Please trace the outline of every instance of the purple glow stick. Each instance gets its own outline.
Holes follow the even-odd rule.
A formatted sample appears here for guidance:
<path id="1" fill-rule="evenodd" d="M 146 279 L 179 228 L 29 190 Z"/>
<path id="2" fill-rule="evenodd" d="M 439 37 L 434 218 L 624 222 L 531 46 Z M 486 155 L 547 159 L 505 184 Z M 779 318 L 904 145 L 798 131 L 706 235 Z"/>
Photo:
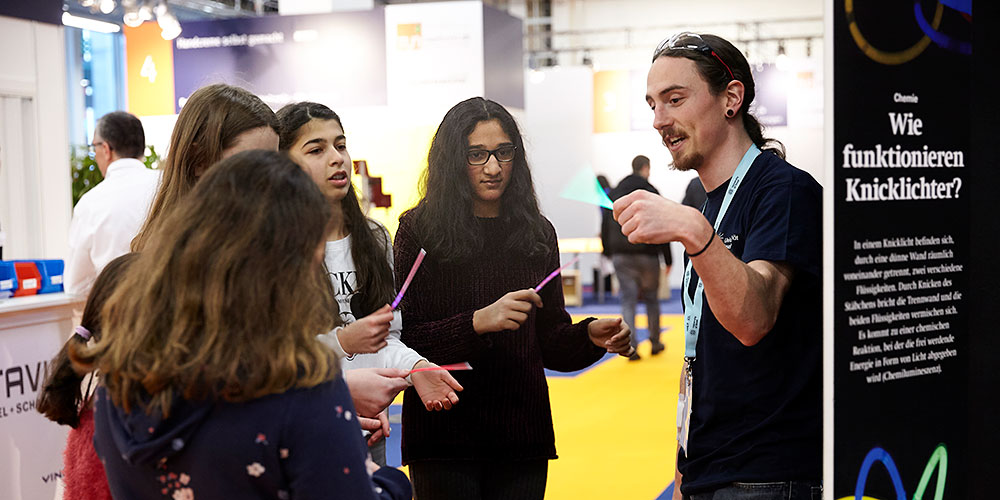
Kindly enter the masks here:
<path id="1" fill-rule="evenodd" d="M 540 283 L 534 288 L 536 293 L 540 291 L 543 287 L 563 270 L 572 265 L 578 261 L 580 257 L 576 256 L 567 263 L 551 273 Z"/>
<path id="2" fill-rule="evenodd" d="M 416 372 L 429 371 L 444 371 L 467 370 L 472 370 L 471 365 L 467 362 L 458 363 L 445 365 L 436 366 L 419 368 L 410 370 L 411 374 Z"/>
<path id="3" fill-rule="evenodd" d="M 411 282 L 415 274 L 426 254 L 427 253 L 422 247 L 407 277 L 391 305 L 391 310 L 394 310 L 398 305 Z"/>

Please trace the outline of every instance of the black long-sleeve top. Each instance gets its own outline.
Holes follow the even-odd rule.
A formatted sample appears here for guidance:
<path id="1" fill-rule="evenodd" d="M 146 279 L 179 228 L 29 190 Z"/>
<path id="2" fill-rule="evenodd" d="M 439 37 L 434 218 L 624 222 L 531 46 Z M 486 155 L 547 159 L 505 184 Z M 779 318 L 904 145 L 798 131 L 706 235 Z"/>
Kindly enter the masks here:
<path id="1" fill-rule="evenodd" d="M 602 240 L 605 255 L 624 254 L 638 254 L 657 255 L 662 254 L 665 265 L 672 266 L 672 258 L 669 242 L 655 245 L 649 244 L 638 244 L 630 243 L 622 233 L 622 227 L 613 218 L 610 211 L 605 210 L 602 219 Z M 619 183 L 609 194 L 610 199 L 614 201 L 640 189 L 659 195 L 659 191 L 649 183 L 647 179 L 637 174 L 632 174 L 622 179 Z"/>
<path id="2" fill-rule="evenodd" d="M 543 367 L 563 372 L 578 370 L 593 364 L 607 352 L 590 341 L 586 330 L 593 317 L 574 324 L 565 309 L 560 280 L 554 279 L 539 292 L 545 307 L 533 309 L 524 324 L 517 330 L 477 334 L 473 328 L 473 312 L 487 306 L 509 292 L 534 287 L 560 265 L 555 229 L 548 223 L 549 254 L 529 259 L 503 250 L 503 244 L 511 230 L 498 219 L 479 218 L 482 250 L 463 263 L 441 263 L 428 253 L 401 303 L 403 315 L 402 342 L 438 365 L 469 361 L 474 370 L 452 372 L 463 386 L 459 403 L 449 411 L 428 412 L 412 387 L 405 392 L 403 409 L 402 456 L 404 463 L 425 460 L 439 460 L 556 458 L 550 403 Z M 397 283 L 402 284 L 421 248 L 411 213 L 402 216 L 394 243 Z"/>

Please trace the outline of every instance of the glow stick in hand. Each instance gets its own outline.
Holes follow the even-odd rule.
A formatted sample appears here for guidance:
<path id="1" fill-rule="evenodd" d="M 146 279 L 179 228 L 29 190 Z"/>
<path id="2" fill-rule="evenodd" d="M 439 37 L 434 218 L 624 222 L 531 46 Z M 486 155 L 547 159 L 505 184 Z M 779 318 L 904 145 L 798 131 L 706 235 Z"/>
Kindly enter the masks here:
<path id="1" fill-rule="evenodd" d="M 422 247 L 407 277 L 391 305 L 391 310 L 394 310 L 398 305 L 411 282 L 415 274 L 426 254 L 427 253 Z"/>
<path id="2" fill-rule="evenodd" d="M 560 196 L 564 198 L 602 207 L 610 210 L 613 209 L 613 203 L 603 189 L 592 170 L 588 167 L 584 167 L 575 175 L 565 187 Z"/>
<path id="3" fill-rule="evenodd" d="M 576 256 L 567 263 L 551 273 L 540 283 L 534 288 L 536 293 L 540 291 L 543 287 L 563 270 L 572 265 L 578 261 L 580 257 Z"/>
<path id="4" fill-rule="evenodd" d="M 429 371 L 442 370 L 446 371 L 467 370 L 472 370 L 471 365 L 467 362 L 458 363 L 445 365 L 425 367 L 413 369 L 408 373 L 412 373 L 424 371 Z"/>

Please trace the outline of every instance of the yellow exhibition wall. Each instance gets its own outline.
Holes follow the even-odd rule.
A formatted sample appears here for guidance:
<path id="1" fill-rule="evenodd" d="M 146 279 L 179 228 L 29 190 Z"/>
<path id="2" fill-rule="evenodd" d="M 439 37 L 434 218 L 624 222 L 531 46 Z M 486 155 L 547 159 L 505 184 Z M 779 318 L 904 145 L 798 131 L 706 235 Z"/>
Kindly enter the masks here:
<path id="1" fill-rule="evenodd" d="M 368 216 L 382 223 L 394 238 L 400 215 L 415 205 L 419 198 L 418 190 L 421 176 L 427 165 L 427 153 L 437 125 L 433 124 L 398 124 L 386 126 L 393 120 L 380 120 L 372 116 L 362 117 L 347 111 L 341 114 L 348 140 L 348 148 L 353 160 L 366 160 L 369 176 L 382 178 L 382 192 L 392 196 L 392 205 L 387 208 L 372 207 Z M 353 179 L 356 187 L 360 187 L 360 180 L 356 175 Z M 380 111 L 372 115 L 382 115 Z"/>

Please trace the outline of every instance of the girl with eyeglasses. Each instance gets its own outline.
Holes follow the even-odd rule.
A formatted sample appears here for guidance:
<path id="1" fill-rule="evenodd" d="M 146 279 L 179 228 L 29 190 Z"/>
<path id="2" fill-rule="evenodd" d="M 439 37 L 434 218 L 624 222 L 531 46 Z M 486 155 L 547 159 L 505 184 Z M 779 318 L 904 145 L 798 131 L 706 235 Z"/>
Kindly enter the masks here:
<path id="1" fill-rule="evenodd" d="M 545 491 L 548 460 L 556 458 L 553 427 L 544 368 L 567 372 L 582 369 L 601 359 L 608 352 L 629 353 L 629 330 L 620 318 L 596 320 L 592 317 L 574 324 L 566 310 L 559 280 L 536 291 L 532 289 L 560 264 L 555 228 L 540 212 L 519 129 L 509 112 L 496 102 L 475 97 L 457 104 L 445 115 L 432 141 L 418 205 L 402 215 L 394 246 L 397 280 L 403 280 L 422 247 L 428 253 L 401 304 L 406 320 L 401 339 L 437 364 L 469 362 L 474 369 L 455 375 L 465 388 L 462 403 L 449 412 L 433 413 L 423 411 L 421 400 L 408 390 L 404 398 L 402 460 L 408 464 L 417 499 L 457 498 L 470 499 L 542 499 Z"/>
<path id="2" fill-rule="evenodd" d="M 351 181 L 353 166 L 347 146 L 347 140 L 340 117 L 325 105 L 309 102 L 300 102 L 284 106 L 277 114 L 281 130 L 279 148 L 306 171 L 324 195 L 332 214 L 326 229 L 324 260 L 335 291 L 344 327 L 320 336 L 321 340 L 341 356 L 343 369 L 348 372 L 361 368 L 399 369 L 405 372 L 435 366 L 400 341 L 401 315 L 388 305 L 395 295 L 390 235 L 382 225 L 364 215 Z M 463 388 L 448 372 L 431 370 L 414 373 L 409 377 L 427 410 L 449 409 L 459 401 L 456 392 Z M 376 412 L 381 425 L 368 439 L 374 462 L 385 465 L 385 437 L 390 432 L 386 410 Z"/>
<path id="3" fill-rule="evenodd" d="M 104 465 L 114 498 L 228 498 L 281 500 L 301 498 L 410 499 L 410 485 L 401 471 L 366 463 L 367 451 L 358 439 L 361 429 L 335 354 L 315 338 L 340 323 L 331 284 L 323 272 L 322 250 L 331 208 L 307 174 L 279 152 L 257 150 L 239 153 L 213 166 L 165 218 L 103 308 L 104 335 L 93 347 L 80 349 L 71 357 L 80 368 L 99 370 L 104 384 L 97 390 L 94 446 Z"/>

